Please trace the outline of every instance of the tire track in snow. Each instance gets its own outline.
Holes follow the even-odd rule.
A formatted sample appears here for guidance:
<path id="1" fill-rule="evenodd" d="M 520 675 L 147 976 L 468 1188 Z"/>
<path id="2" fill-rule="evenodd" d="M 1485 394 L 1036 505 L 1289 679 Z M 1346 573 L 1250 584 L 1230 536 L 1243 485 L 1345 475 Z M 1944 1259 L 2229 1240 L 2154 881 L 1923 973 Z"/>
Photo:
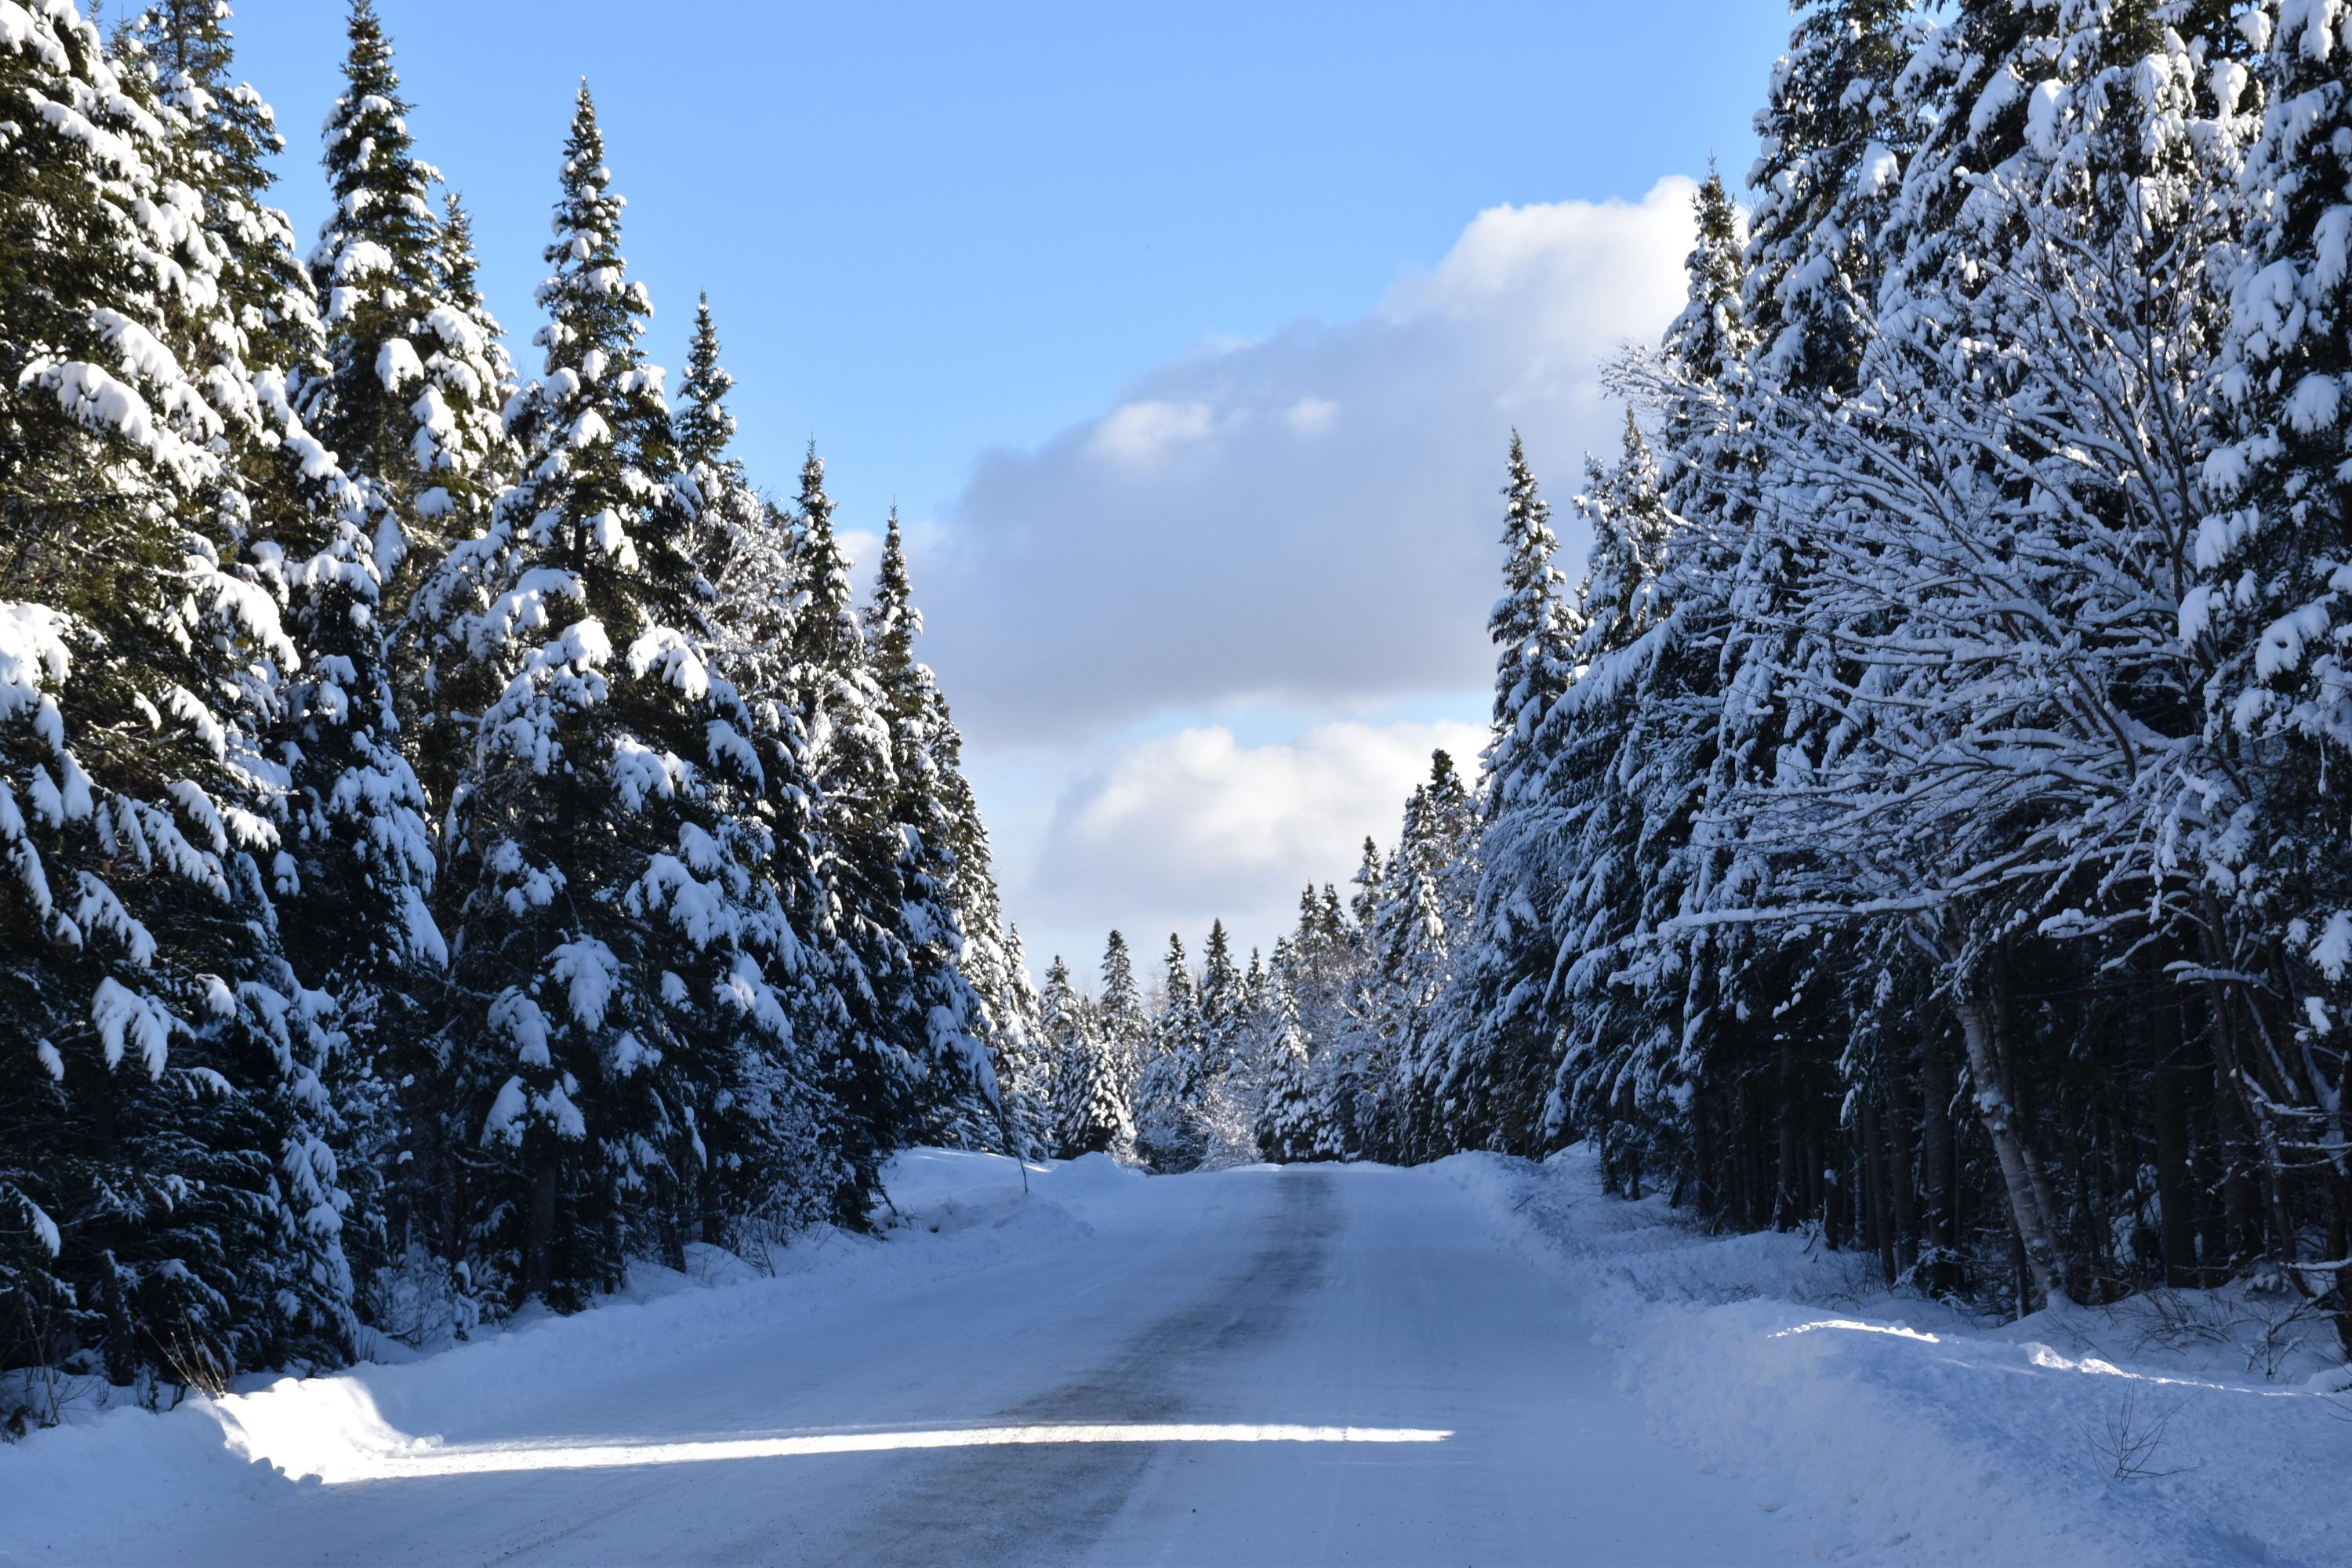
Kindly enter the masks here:
<path id="1" fill-rule="evenodd" d="M 832 1542 L 799 1543 L 793 1561 L 883 1565 L 1020 1563 L 1054 1565 L 1081 1560 L 1111 1525 L 1135 1487 L 1162 1451 L 1156 1444 L 932 1450 L 906 1467 L 894 1497 L 851 1532 Z M 1255 1220 L 1254 1244 L 1184 1304 L 1136 1330 L 1113 1352 L 1053 1389 L 994 1413 L 990 1425 L 1177 1422 L 1188 1416 L 1251 1421 L 1261 1413 L 1202 1411 L 1190 1393 L 1199 1363 L 1244 1354 L 1283 1333 L 1305 1294 L 1320 1285 L 1330 1245 L 1342 1222 L 1328 1173 L 1294 1167 L 1273 1177 L 1280 1201 Z M 782 1543 L 772 1532 L 731 1542 L 712 1555 L 720 1563 L 774 1562 Z"/>

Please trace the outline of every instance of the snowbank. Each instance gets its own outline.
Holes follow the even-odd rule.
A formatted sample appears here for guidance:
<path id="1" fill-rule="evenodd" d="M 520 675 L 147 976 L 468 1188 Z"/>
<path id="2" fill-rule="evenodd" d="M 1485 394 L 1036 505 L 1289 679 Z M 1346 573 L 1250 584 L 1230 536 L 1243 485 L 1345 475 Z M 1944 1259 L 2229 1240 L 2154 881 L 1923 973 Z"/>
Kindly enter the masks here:
<path id="1" fill-rule="evenodd" d="M 126 1524 L 118 1501 L 136 1499 L 138 1529 L 163 1533 L 194 1518 L 268 1494 L 365 1470 L 379 1458 L 456 1441 L 590 1377 L 659 1378 L 664 1367 L 739 1341 L 773 1338 L 826 1316 L 857 1312 L 860 1302 L 1083 1244 L 1094 1232 L 1072 1204 L 1100 1205 L 1147 1178 L 1104 1157 L 1028 1166 L 1029 1195 L 1009 1158 L 920 1149 L 897 1158 L 884 1182 L 902 1221 L 878 1239 L 823 1228 L 774 1255 L 774 1274 L 763 1274 L 717 1248 L 691 1248 L 688 1275 L 640 1265 L 614 1300 L 572 1317 L 527 1312 L 490 1335 L 434 1353 L 310 1379 L 251 1379 L 218 1402 L 197 1395 L 166 1415 L 130 1407 L 88 1414 L 0 1449 L 0 1563 L 36 1562 L 87 1536 L 95 1520 L 111 1513 L 111 1531 Z"/>
<path id="2" fill-rule="evenodd" d="M 1580 1147 L 1539 1165 L 1487 1155 L 1458 1155 L 1439 1168 L 1488 1211 L 1505 1237 L 1562 1280 L 1659 1432 L 1748 1489 L 1759 1510 L 1792 1510 L 1822 1556 L 1897 1563 L 2340 1563 L 2352 1539 L 2352 1498 L 2341 1482 L 2352 1453 L 2352 1384 L 2322 1322 L 2273 1331 L 2286 1307 L 2233 1291 L 2169 1293 L 2100 1310 L 2071 1308 L 1994 1328 L 1934 1301 L 1891 1295 L 1876 1283 L 1876 1259 L 1824 1252 L 1799 1235 L 1707 1237 L 1655 1197 L 1631 1203 L 1603 1194 L 1594 1161 Z"/>

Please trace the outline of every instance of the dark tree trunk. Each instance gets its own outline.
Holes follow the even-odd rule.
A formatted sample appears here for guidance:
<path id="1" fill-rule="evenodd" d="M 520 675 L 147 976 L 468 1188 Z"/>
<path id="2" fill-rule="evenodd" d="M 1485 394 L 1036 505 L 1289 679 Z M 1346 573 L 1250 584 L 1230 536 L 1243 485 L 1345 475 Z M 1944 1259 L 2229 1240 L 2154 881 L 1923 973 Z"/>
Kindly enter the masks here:
<path id="1" fill-rule="evenodd" d="M 1695 1203 L 1701 1219 L 1711 1226 L 1717 1221 L 1720 1211 L 1718 1174 L 1715 1167 L 1717 1142 L 1714 1125 L 1714 1094 L 1702 1083 L 1694 1096 L 1692 1129 L 1693 1136 L 1692 1168 L 1696 1185 Z"/>
<path id="2" fill-rule="evenodd" d="M 686 1269 L 684 1219 L 686 1209 L 683 1186 L 672 1176 L 661 1184 L 657 1219 L 657 1237 L 666 1267 L 682 1274 Z"/>
<path id="3" fill-rule="evenodd" d="M 1957 1238 L 1957 1146 L 1950 1106 L 1956 1091 L 1951 1060 L 1940 1036 L 1931 1036 L 1921 1042 L 1920 1059 L 1922 1091 L 1922 1183 L 1927 1201 L 1924 1230 L 1927 1242 L 1937 1249 L 1937 1261 L 1927 1284 L 1938 1292 L 1958 1287 L 1954 1261 Z"/>
<path id="4" fill-rule="evenodd" d="M 2199 1285 L 2207 1289 L 2224 1283 L 2231 1248 L 2226 1193 L 2229 1153 L 2222 1116 L 2210 1063 L 2197 1063 L 2185 1049 L 2180 1080 L 2189 1104 L 2195 1144 L 2190 1156 L 2199 1208 L 2200 1250 Z"/>
<path id="5" fill-rule="evenodd" d="M 1917 1261 L 1918 1216 L 1914 1171 L 1915 1163 L 1914 1110 L 1906 1061 L 1896 1057 L 1886 1065 L 1890 1073 L 1885 1111 L 1885 1149 L 1888 1163 L 1887 1188 L 1894 1235 L 1895 1277 L 1912 1268 Z"/>
<path id="6" fill-rule="evenodd" d="M 1835 1142 L 1835 1131 L 1831 1117 L 1819 1100 L 1808 1095 L 1804 1100 L 1804 1179 L 1800 1188 L 1803 1203 L 1803 1220 L 1820 1219 L 1828 1246 L 1834 1248 L 1843 1244 L 1843 1215 L 1831 1213 L 1832 1192 L 1842 1194 L 1843 1181 L 1832 1185 L 1828 1173 L 1829 1151 Z"/>
<path id="7" fill-rule="evenodd" d="M 526 1298 L 536 1297 L 545 1301 L 551 1287 L 558 1193 L 558 1173 L 553 1161 L 543 1156 L 533 1173 L 524 1259 L 524 1285 Z"/>
<path id="8" fill-rule="evenodd" d="M 2147 1032 L 2153 1125 L 2151 1129 L 2159 1214 L 2158 1235 L 2167 1283 L 2177 1289 L 2193 1288 L 2200 1282 L 2195 1243 L 2196 1204 L 2190 1158 L 2188 1100 L 2183 1079 L 2180 1004 L 2160 974 L 2151 982 Z"/>
<path id="9" fill-rule="evenodd" d="M 1884 1132 L 1885 1117 L 1874 1087 L 1863 1096 L 1861 1136 L 1864 1158 L 1860 1162 L 1867 1201 L 1865 1211 L 1866 1243 L 1878 1253 L 1885 1280 L 1891 1285 L 1898 1276 L 1889 1197 L 1889 1166 Z"/>
<path id="10" fill-rule="evenodd" d="M 1784 1041 L 1779 1051 L 1777 1082 L 1779 1106 L 1778 1127 L 1778 1163 L 1772 1225 L 1777 1230 L 1790 1230 L 1801 1223 L 1804 1187 L 1801 1165 L 1806 1107 L 1798 1089 L 1793 1047 Z"/>

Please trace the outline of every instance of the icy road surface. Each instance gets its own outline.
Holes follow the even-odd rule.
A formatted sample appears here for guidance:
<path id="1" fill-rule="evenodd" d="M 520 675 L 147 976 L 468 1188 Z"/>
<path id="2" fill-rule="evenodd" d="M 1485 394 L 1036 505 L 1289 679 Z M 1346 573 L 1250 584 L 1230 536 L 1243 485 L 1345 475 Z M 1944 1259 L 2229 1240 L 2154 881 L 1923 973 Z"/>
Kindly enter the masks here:
<path id="1" fill-rule="evenodd" d="M 1650 1435 L 1555 1283 L 1499 1245 L 1489 1219 L 1442 1174 L 1321 1166 L 1105 1183 L 978 1268 L 918 1284 L 861 1278 L 812 1313 L 780 1313 L 768 1332 L 741 1321 L 650 1370 L 600 1363 L 497 1399 L 386 1402 L 391 1447 L 303 1455 L 304 1432 L 256 1424 L 257 1441 L 278 1464 L 323 1473 L 142 1542 L 129 1555 L 178 1563 L 1755 1563 L 1811 1560 L 1794 1527 Z M 1057 1182 L 1022 1201 L 1010 1162 L 994 1164 L 1005 1195 L 942 1197 L 947 1226 L 1000 1226 L 1010 1239 Z M 922 1215 L 921 1192 L 902 1189 L 899 1204 Z"/>

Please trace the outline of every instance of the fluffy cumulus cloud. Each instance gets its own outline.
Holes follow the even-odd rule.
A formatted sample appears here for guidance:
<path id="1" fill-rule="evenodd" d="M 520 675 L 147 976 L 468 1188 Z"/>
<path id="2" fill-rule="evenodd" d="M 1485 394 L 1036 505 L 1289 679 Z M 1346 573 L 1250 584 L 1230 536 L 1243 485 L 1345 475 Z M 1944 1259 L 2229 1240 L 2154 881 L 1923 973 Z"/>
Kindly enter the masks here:
<path id="1" fill-rule="evenodd" d="M 1495 595 L 1503 458 L 1510 427 L 1520 428 L 1557 503 L 1574 491 L 1585 450 L 1612 450 L 1616 417 L 1599 385 L 1602 366 L 1628 342 L 1654 342 L 1680 304 L 1693 185 L 1664 180 L 1643 201 L 1502 206 L 1479 214 L 1436 268 L 1402 282 L 1375 313 L 1340 325 L 1301 324 L 1262 342 L 1214 345 L 1141 376 L 1118 406 L 1032 450 L 983 457 L 918 563 L 935 637 L 929 650 L 977 738 L 992 744 L 1073 739 L 1165 710 L 1255 698 L 1302 705 L 1377 702 L 1402 692 L 1476 689 L 1490 668 L 1483 620 Z"/>
<path id="2" fill-rule="evenodd" d="M 1243 942 L 1265 946 L 1290 925 L 1298 889 L 1310 881 L 1340 880 L 1353 868 L 1365 834 L 1392 839 L 1404 797 L 1429 769 L 1431 751 L 1443 747 L 1467 771 L 1486 738 L 1482 725 L 1441 721 L 1384 723 L 1341 721 L 1317 724 L 1291 742 L 1246 745 L 1226 726 L 1194 727 L 1134 743 L 1070 784 L 1047 825 L 1034 865 L 1015 890 L 1021 920 L 1076 962 L 1099 953 L 1102 926 L 1118 922 L 1145 952 L 1157 954 L 1172 929 L 1194 946 L 1211 917 L 1223 918 Z"/>

